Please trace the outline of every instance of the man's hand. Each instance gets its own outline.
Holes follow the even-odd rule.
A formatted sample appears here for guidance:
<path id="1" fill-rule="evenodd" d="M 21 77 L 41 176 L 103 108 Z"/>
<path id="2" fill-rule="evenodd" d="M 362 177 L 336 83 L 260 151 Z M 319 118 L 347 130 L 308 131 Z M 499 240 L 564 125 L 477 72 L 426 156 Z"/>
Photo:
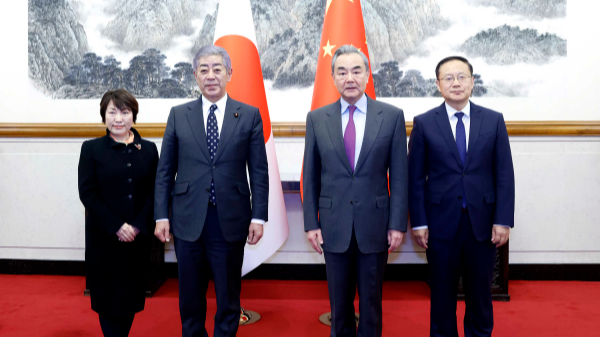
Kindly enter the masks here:
<path id="1" fill-rule="evenodd" d="M 119 239 L 119 241 L 126 242 L 133 242 L 136 236 L 139 232 L 136 228 L 126 223 L 124 223 L 117 233 L 116 233 Z"/>
<path id="2" fill-rule="evenodd" d="M 158 221 L 156 224 L 155 232 L 154 233 L 157 238 L 162 242 L 170 242 L 171 237 L 169 232 L 170 230 L 170 224 L 168 220 L 163 220 L 165 221 Z"/>
<path id="3" fill-rule="evenodd" d="M 492 235 L 491 242 L 496 245 L 497 249 L 503 245 L 508 241 L 510 232 L 510 228 L 508 227 L 494 225 L 492 231 Z"/>
<path id="4" fill-rule="evenodd" d="M 247 243 L 251 245 L 255 245 L 262 238 L 263 234 L 263 225 L 262 225 L 258 223 L 251 222 L 250 226 L 249 227 L 249 234 L 247 239 Z"/>
<path id="5" fill-rule="evenodd" d="M 390 229 L 387 236 L 389 248 L 388 246 L 388 252 L 390 252 L 398 248 L 402 241 L 404 233 L 400 231 L 396 230 Z"/>
<path id="6" fill-rule="evenodd" d="M 426 249 L 428 249 L 428 243 L 429 233 L 428 228 L 423 228 L 425 229 L 413 230 L 413 235 L 418 245 Z"/>
<path id="7" fill-rule="evenodd" d="M 323 244 L 323 240 L 321 232 L 321 229 L 314 229 L 316 230 L 311 230 L 307 232 L 307 237 L 313 249 L 320 254 L 322 254 L 322 250 L 320 246 L 321 245 Z"/>

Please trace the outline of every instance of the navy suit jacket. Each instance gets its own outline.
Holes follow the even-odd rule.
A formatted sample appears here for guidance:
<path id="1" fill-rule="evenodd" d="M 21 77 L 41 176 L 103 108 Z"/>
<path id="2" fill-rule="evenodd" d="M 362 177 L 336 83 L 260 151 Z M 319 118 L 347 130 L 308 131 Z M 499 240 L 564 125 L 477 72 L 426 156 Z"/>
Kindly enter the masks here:
<path id="1" fill-rule="evenodd" d="M 268 220 L 268 201 L 269 187 L 268 168 L 261 115 L 258 108 L 247 105 L 228 97 L 218 147 L 213 163 L 210 158 L 206 137 L 201 98 L 185 104 L 173 107 L 170 112 L 163 140 L 156 178 L 154 215 L 155 219 L 170 218 L 171 231 L 177 238 L 187 241 L 194 241 L 198 239 L 203 229 L 207 211 L 211 181 L 214 179 L 218 216 L 224 238 L 229 242 L 244 240 L 248 234 L 251 218 Z M 171 214 L 169 218 L 169 201 L 172 196 Z M 248 183 L 248 174 L 250 178 L 250 189 Z"/>
<path id="2" fill-rule="evenodd" d="M 471 103 L 469 143 L 466 160 L 463 168 L 444 103 L 438 107 L 415 117 L 409 143 L 409 199 L 410 219 L 412 227 L 428 226 L 430 237 L 442 239 L 452 239 L 457 230 L 462 206 L 462 196 L 465 191 L 469 213 L 475 236 L 479 241 L 490 240 L 493 223 L 514 227 L 515 187 L 513 165 L 508 135 L 502 114 Z"/>
<path id="3" fill-rule="evenodd" d="M 363 142 L 354 173 L 347 158 L 343 140 L 340 101 L 310 112 L 307 116 L 303 173 L 303 205 L 305 231 L 321 229 L 324 242 L 323 250 L 334 253 L 344 253 L 350 245 L 353 229 L 360 251 L 365 254 L 383 252 L 388 248 L 387 239 L 387 229 L 393 229 L 406 232 L 408 209 L 407 198 L 408 194 L 407 177 L 407 151 L 405 122 L 402 110 L 390 105 L 367 98 L 367 111 Z M 388 191 L 388 170 L 391 195 Z"/>

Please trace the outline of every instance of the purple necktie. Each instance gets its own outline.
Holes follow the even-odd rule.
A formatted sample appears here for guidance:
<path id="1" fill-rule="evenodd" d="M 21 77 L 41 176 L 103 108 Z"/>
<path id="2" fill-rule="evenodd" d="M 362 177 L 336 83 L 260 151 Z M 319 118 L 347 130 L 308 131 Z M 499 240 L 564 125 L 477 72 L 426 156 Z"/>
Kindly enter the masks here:
<path id="1" fill-rule="evenodd" d="M 354 111 L 355 111 L 357 106 L 351 105 L 348 107 L 349 111 L 349 120 L 345 130 L 344 137 L 344 142 L 346 153 L 353 173 L 354 172 L 355 164 L 355 157 L 356 135 L 356 131 L 355 124 L 353 120 Z"/>

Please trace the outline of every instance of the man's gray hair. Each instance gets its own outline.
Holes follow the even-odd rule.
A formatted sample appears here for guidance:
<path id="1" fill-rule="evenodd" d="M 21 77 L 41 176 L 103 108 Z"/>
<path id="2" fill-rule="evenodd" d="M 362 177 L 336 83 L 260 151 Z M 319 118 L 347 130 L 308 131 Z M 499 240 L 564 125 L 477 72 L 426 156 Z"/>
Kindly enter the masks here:
<path id="1" fill-rule="evenodd" d="M 345 54 L 355 53 L 360 55 L 362 58 L 365 65 L 366 71 L 369 72 L 369 61 L 365 54 L 361 51 L 356 48 L 356 47 L 349 45 L 343 45 L 337 49 L 333 56 L 331 65 L 332 73 L 333 74 L 335 69 L 334 68 L 335 62 L 338 56 Z"/>
<path id="2" fill-rule="evenodd" d="M 199 59 L 207 56 L 218 55 L 222 57 L 224 66 L 229 74 L 231 67 L 231 60 L 227 52 L 224 48 L 218 46 L 212 45 L 205 45 L 199 49 L 195 56 L 193 60 L 193 70 L 196 71 L 199 65 Z"/>

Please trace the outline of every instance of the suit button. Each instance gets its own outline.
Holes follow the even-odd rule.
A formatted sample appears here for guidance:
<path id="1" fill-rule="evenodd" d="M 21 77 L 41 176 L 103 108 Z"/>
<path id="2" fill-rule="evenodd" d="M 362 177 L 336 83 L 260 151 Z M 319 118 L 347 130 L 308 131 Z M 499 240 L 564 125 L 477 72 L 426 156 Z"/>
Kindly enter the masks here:
<path id="1" fill-rule="evenodd" d="M 132 181 L 131 177 L 130 179 L 129 177 L 128 182 L 131 183 Z"/>
<path id="2" fill-rule="evenodd" d="M 463 173 L 463 177 L 466 177 L 466 173 Z"/>
<path id="3" fill-rule="evenodd" d="M 131 163 L 127 163 L 127 167 L 131 167 Z"/>
<path id="4" fill-rule="evenodd" d="M 462 196 L 458 196 L 458 200 L 462 200 Z"/>
<path id="5" fill-rule="evenodd" d="M 354 181 L 356 177 L 354 176 L 352 178 Z"/>
<path id="6" fill-rule="evenodd" d="M 129 148 L 128 153 L 132 153 L 132 150 L 130 149 Z"/>
<path id="7" fill-rule="evenodd" d="M 128 195 L 128 199 L 132 199 L 132 195 L 130 195 L 132 194 Z"/>
<path id="8" fill-rule="evenodd" d="M 216 169 L 216 166 L 213 165 L 212 168 L 213 170 Z"/>

